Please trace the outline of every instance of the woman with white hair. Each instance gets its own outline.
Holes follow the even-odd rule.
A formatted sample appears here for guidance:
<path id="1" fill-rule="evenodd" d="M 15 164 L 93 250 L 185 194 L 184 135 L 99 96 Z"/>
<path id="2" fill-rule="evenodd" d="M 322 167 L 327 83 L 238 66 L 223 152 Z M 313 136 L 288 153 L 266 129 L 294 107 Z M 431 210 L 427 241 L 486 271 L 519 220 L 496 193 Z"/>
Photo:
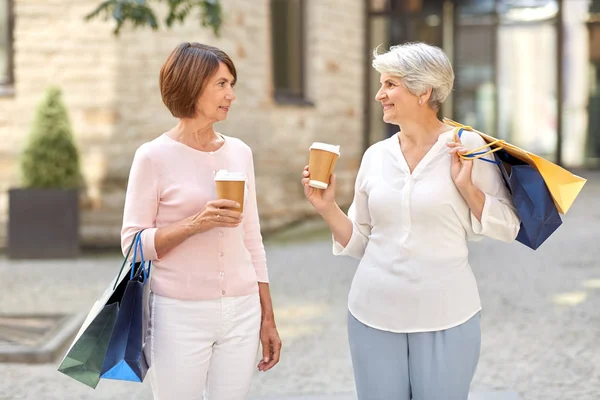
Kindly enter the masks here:
<path id="1" fill-rule="evenodd" d="M 361 259 L 349 293 L 348 335 L 359 400 L 466 400 L 479 358 L 481 341 L 480 320 L 481 305 L 476 282 L 468 261 L 467 240 L 476 240 L 486 236 L 510 243 L 517 235 L 520 223 L 499 169 L 493 163 L 461 159 L 458 154 L 485 145 L 483 138 L 466 130 L 459 140 L 452 128 L 438 120 L 437 111 L 452 90 L 454 73 L 447 56 L 438 48 L 422 43 L 410 43 L 391 47 L 388 53 L 374 55 L 373 67 L 381 74 L 376 100 L 382 104 L 384 121 L 401 127 L 398 133 L 371 146 L 364 155 L 356 179 L 354 199 L 346 217 L 334 200 L 336 178 L 333 174 L 327 190 L 312 189 L 308 184 L 310 172 L 306 166 L 302 180 L 306 197 L 328 224 L 333 234 L 335 255 L 346 255 Z"/>

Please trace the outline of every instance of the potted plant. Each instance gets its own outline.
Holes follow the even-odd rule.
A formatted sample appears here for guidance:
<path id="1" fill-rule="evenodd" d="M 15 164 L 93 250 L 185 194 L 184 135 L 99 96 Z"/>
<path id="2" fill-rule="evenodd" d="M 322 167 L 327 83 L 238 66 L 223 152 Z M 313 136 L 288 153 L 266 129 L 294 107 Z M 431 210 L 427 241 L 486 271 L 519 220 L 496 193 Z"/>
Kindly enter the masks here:
<path id="1" fill-rule="evenodd" d="M 81 176 L 78 151 L 74 143 L 68 113 L 62 100 L 60 88 L 52 87 L 47 90 L 43 99 L 37 108 L 29 139 L 21 155 L 20 165 L 23 188 L 9 189 L 9 214 L 7 255 L 11 258 L 70 258 L 78 256 L 79 250 L 79 188 L 82 181 Z"/>

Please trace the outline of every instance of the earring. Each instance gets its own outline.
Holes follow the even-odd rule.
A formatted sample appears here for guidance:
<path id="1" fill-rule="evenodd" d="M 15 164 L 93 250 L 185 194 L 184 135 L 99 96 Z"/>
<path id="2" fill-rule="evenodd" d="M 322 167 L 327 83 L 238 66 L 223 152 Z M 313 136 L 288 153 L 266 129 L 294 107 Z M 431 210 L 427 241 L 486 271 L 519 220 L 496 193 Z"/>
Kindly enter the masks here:
<path id="1" fill-rule="evenodd" d="M 417 104 L 422 105 L 422 100 L 419 100 L 419 103 Z"/>

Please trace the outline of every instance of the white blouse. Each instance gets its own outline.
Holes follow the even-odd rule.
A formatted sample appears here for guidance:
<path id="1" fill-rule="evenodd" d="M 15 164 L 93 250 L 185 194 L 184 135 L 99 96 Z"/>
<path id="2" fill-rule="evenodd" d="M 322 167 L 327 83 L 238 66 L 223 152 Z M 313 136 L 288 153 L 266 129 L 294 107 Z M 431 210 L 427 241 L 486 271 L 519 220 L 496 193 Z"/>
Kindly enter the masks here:
<path id="1" fill-rule="evenodd" d="M 447 143 L 453 140 L 453 130 L 440 135 L 438 140 L 419 163 L 411 174 L 400 147 L 398 134 L 372 145 L 364 154 L 356 180 L 354 199 L 348 214 L 353 223 L 352 237 L 346 247 L 334 242 L 333 255 L 345 255 L 361 259 L 349 293 L 349 310 L 356 319 L 373 328 L 395 332 L 421 332 L 442 330 L 457 326 L 467 321 L 482 308 L 476 282 L 468 261 L 467 240 L 478 240 L 486 236 L 508 242 L 516 238 L 521 224 L 498 166 L 482 160 L 475 160 L 472 173 L 473 183 L 486 194 L 481 222 L 474 216 L 453 182 L 450 174 L 451 160 Z M 461 140 L 466 149 L 474 149 L 484 145 L 484 140 L 474 132 L 464 131 Z"/>

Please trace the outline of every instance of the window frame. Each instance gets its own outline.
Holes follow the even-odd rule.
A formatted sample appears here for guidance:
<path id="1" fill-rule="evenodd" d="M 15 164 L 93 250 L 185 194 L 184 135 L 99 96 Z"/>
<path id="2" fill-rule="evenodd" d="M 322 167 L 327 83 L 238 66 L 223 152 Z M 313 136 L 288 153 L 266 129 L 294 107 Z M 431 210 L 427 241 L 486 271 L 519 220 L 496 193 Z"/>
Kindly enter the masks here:
<path id="1" fill-rule="evenodd" d="M 14 13 L 14 0 L 6 0 L 8 26 L 7 27 L 8 31 L 7 38 L 7 79 L 4 81 L 0 81 L 0 96 L 5 95 L 10 95 L 14 94 L 14 25 L 15 16 Z"/>
<path id="2" fill-rule="evenodd" d="M 269 4 L 271 11 L 271 40 L 272 72 L 273 95 L 276 102 L 281 104 L 305 105 L 310 106 L 314 104 L 306 99 L 306 51 L 305 47 L 306 43 L 306 0 L 296 0 L 299 4 L 299 47 L 300 69 L 298 78 L 299 80 L 300 93 L 293 93 L 288 90 L 276 88 L 276 53 L 273 44 L 274 33 L 273 24 L 273 2 L 279 0 L 270 0 Z"/>

